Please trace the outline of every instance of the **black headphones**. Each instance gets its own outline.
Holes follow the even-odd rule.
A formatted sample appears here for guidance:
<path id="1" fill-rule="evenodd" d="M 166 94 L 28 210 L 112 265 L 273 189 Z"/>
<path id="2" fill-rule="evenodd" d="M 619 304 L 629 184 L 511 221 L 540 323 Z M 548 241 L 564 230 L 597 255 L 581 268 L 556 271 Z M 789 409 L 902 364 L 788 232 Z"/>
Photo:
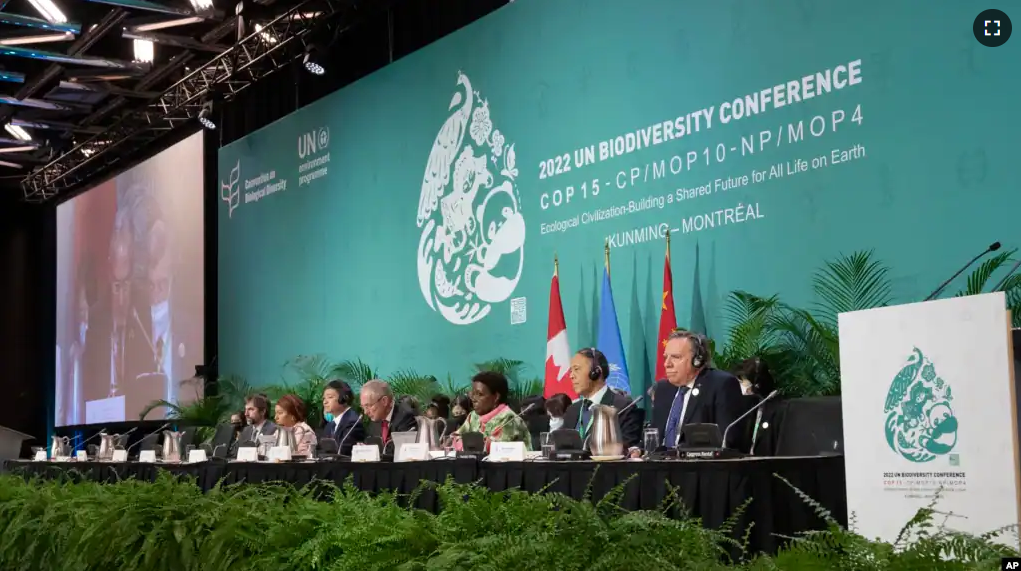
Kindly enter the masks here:
<path id="1" fill-rule="evenodd" d="M 325 387 L 327 389 L 334 389 L 338 394 L 338 403 L 349 407 L 354 398 L 354 394 L 349 384 L 339 379 L 335 379 L 328 382 Z"/>
<path id="2" fill-rule="evenodd" d="M 709 360 L 709 354 L 707 338 L 704 335 L 692 333 L 690 338 L 693 342 L 693 347 L 694 349 L 691 362 L 692 367 L 697 369 L 701 368 L 707 364 Z"/>
<path id="3" fill-rule="evenodd" d="M 595 381 L 604 377 L 606 372 L 603 365 L 607 360 L 605 356 L 599 350 L 594 347 L 582 351 L 583 355 L 587 350 L 588 354 L 586 356 L 590 358 L 591 364 L 589 374 L 589 379 Z"/>

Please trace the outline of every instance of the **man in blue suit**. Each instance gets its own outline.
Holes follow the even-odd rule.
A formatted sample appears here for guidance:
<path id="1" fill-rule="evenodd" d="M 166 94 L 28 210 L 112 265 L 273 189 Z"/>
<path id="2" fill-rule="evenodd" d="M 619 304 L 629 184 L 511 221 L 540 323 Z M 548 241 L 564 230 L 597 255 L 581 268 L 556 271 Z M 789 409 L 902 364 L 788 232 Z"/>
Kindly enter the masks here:
<path id="1" fill-rule="evenodd" d="M 704 336 L 677 329 L 669 336 L 664 351 L 666 382 L 658 381 L 653 396 L 652 422 L 663 437 L 663 445 L 668 448 L 674 448 L 684 443 L 683 425 L 700 423 L 715 423 L 722 432 L 746 410 L 740 383 L 731 373 L 711 368 L 709 344 Z M 728 433 L 726 446 L 739 449 L 744 447 L 743 437 L 744 431 L 736 427 Z"/>
<path id="2" fill-rule="evenodd" d="M 340 379 L 328 381 L 323 392 L 323 407 L 326 421 L 320 435 L 320 440 L 324 438 L 331 438 L 337 442 L 340 454 L 350 456 L 354 444 L 364 442 L 366 435 L 360 416 L 351 406 L 354 397 L 354 393 L 348 384 Z"/>

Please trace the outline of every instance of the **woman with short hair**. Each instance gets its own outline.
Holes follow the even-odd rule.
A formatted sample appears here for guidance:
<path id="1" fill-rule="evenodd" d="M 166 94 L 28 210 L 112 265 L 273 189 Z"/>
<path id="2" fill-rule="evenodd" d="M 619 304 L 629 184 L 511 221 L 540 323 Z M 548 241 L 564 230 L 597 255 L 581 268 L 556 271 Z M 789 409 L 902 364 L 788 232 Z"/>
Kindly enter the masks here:
<path id="1" fill-rule="evenodd" d="M 502 373 L 487 371 L 475 374 L 472 380 L 471 400 L 473 409 L 469 414 L 466 420 L 456 431 L 455 435 L 462 435 L 467 432 L 478 432 L 484 434 L 487 451 L 492 441 L 507 442 L 523 442 L 527 451 L 531 449 L 531 438 L 526 424 L 507 404 L 509 393 L 508 380 Z M 454 445 L 460 448 L 460 441 Z"/>

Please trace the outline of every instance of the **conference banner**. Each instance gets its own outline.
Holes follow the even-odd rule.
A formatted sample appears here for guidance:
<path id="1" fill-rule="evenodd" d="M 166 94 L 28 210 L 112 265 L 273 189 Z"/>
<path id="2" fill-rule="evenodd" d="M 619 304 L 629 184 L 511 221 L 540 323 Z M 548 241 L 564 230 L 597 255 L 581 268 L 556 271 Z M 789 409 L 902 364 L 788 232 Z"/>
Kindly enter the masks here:
<path id="1" fill-rule="evenodd" d="M 844 443 L 848 512 L 854 514 L 857 533 L 895 543 L 903 527 L 920 509 L 932 506 L 940 513 L 935 518 L 949 529 L 979 535 L 1019 524 L 1019 504 L 1018 448 L 1009 325 L 1004 293 L 987 294 L 844 313 L 839 318 Z M 996 539 L 1018 547 L 1016 528 Z"/>
<path id="2" fill-rule="evenodd" d="M 520 0 L 219 151 L 219 368 L 257 382 L 275 380 L 286 358 L 323 353 L 335 359 L 361 359 L 384 373 L 406 369 L 465 381 L 473 363 L 500 357 L 525 361 L 534 377 L 543 377 L 553 256 L 559 257 L 561 294 L 572 350 L 597 344 L 605 246 L 609 246 L 612 288 L 632 393 L 642 389 L 655 371 L 665 237 L 670 230 L 677 320 L 723 340 L 728 323 L 722 306 L 730 290 L 776 295 L 795 305 L 812 303 L 811 273 L 829 258 L 868 249 L 892 268 L 897 300 L 916 301 L 983 245 L 996 240 L 1021 246 L 1014 215 L 1021 203 L 1014 145 L 1021 121 L 1011 110 L 1020 87 L 1017 41 L 992 49 L 977 43 L 971 24 L 986 5 L 972 0 L 925 5 L 903 0 L 859 3 L 821 2 Z"/>

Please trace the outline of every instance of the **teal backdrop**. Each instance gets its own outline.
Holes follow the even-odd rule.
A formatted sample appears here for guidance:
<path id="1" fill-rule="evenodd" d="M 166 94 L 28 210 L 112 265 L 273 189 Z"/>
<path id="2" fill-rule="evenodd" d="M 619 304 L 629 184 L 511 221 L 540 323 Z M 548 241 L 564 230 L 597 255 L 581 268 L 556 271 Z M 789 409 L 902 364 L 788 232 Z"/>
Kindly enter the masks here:
<path id="1" fill-rule="evenodd" d="M 727 329 L 722 307 L 729 290 L 741 289 L 799 304 L 811 303 L 811 273 L 829 258 L 867 248 L 892 267 L 897 301 L 916 301 L 991 241 L 1021 246 L 1017 222 L 1021 199 L 1021 168 L 1016 157 L 1021 121 L 1015 102 L 1021 90 L 1021 38 L 995 49 L 981 46 L 973 36 L 972 21 L 988 5 L 971 1 L 926 3 L 903 0 L 844 2 L 823 0 L 679 2 L 675 0 L 518 0 L 507 7 L 227 147 L 219 152 L 219 370 L 243 375 L 255 384 L 278 381 L 284 361 L 299 354 L 324 354 L 338 360 L 361 358 L 385 374 L 401 369 L 465 380 L 473 363 L 500 357 L 524 360 L 534 377 L 542 377 L 553 257 L 558 255 L 563 302 L 572 350 L 594 344 L 605 243 L 609 244 L 613 290 L 633 388 L 648 383 L 655 361 L 666 229 L 672 229 L 672 263 L 678 323 L 696 325 L 718 339 Z"/>

